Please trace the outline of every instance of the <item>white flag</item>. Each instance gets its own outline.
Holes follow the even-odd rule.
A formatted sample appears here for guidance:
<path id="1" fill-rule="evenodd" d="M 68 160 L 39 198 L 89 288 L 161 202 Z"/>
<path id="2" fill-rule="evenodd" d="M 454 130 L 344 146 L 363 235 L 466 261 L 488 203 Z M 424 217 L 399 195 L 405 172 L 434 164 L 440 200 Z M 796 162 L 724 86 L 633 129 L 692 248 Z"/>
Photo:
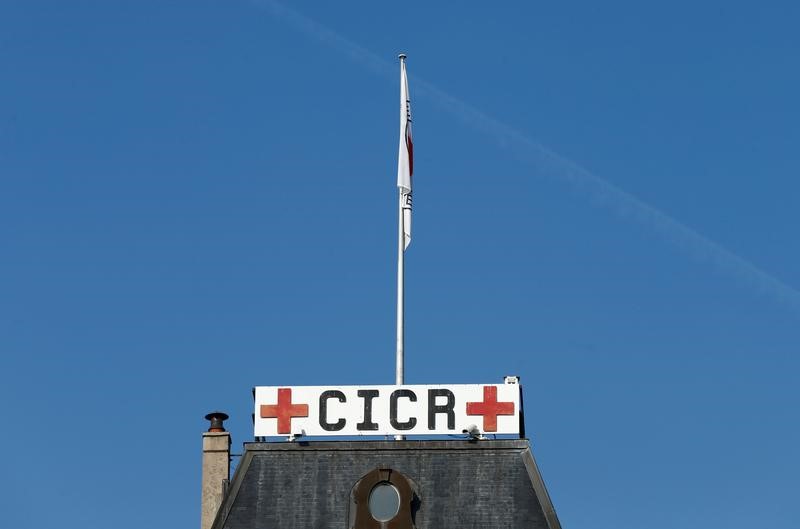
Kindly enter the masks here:
<path id="1" fill-rule="evenodd" d="M 413 161 L 412 124 L 410 98 L 407 79 L 405 61 L 405 55 L 401 55 L 400 112 L 400 133 L 398 163 L 398 179 L 397 184 L 402 196 L 404 243 L 404 250 L 410 245 L 411 237 L 412 186 Z"/>

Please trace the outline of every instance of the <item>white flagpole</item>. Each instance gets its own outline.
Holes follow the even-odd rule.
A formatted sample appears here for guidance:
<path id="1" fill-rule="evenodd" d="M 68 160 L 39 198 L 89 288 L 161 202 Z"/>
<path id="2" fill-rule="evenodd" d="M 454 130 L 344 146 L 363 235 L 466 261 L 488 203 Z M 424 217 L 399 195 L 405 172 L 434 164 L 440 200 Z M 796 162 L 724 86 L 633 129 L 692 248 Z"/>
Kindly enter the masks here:
<path id="1" fill-rule="evenodd" d="M 404 382 L 404 266 L 405 234 L 403 202 L 404 198 L 404 191 L 402 186 L 399 190 L 398 207 L 398 263 L 397 286 L 397 330 L 396 353 L 396 384 L 401 386 Z M 406 101 L 408 95 L 405 89 L 404 63 L 407 56 L 402 52 L 398 57 L 400 62 L 401 70 L 401 81 L 400 108 L 401 116 L 405 115 Z M 401 143 L 405 143 L 403 137 L 405 132 L 402 126 L 402 117 L 401 120 Z M 398 180 L 401 172 L 398 168 Z M 398 156 L 403 156 L 402 150 Z"/>
<path id="2" fill-rule="evenodd" d="M 397 183 L 399 192 L 398 203 L 398 259 L 397 304 L 397 337 L 396 360 L 396 385 L 404 385 L 404 253 L 411 240 L 411 208 L 413 164 L 413 143 L 411 125 L 411 108 L 405 64 L 406 54 L 399 54 L 400 64 L 400 134 L 398 150 L 398 179 Z"/>
<path id="3" fill-rule="evenodd" d="M 404 259 L 405 241 L 404 228 L 403 191 L 400 189 L 398 204 L 398 261 L 397 284 L 397 333 L 396 356 L 396 385 L 403 385 L 404 381 Z"/>
<path id="4" fill-rule="evenodd" d="M 398 156 L 398 265 L 397 288 L 397 332 L 396 355 L 396 385 L 404 385 L 404 253 L 407 246 L 406 233 L 410 234 L 410 214 L 409 218 L 409 227 L 405 226 L 406 215 L 405 208 L 409 208 L 409 215 L 411 205 L 410 201 L 412 164 L 412 148 L 410 132 L 410 105 L 405 68 L 406 54 L 399 54 L 401 71 L 400 110 L 401 117 L 400 144 Z M 396 435 L 395 440 L 404 440 L 404 435 Z"/>

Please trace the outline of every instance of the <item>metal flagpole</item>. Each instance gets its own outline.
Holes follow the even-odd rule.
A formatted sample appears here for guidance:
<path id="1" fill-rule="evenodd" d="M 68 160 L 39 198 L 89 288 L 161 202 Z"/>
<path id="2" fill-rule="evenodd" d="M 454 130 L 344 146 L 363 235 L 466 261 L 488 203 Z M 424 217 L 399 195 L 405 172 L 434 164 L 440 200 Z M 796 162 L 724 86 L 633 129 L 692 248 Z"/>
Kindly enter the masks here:
<path id="1" fill-rule="evenodd" d="M 401 146 L 398 156 L 398 247 L 397 303 L 397 331 L 396 354 L 396 385 L 404 385 L 404 252 L 406 247 L 405 234 L 405 228 L 404 193 L 411 193 L 411 152 L 409 152 L 409 106 L 407 84 L 405 73 L 405 54 L 400 54 L 401 76 L 400 110 L 401 114 L 401 134 L 400 141 Z M 396 435 L 395 440 L 403 440 L 406 436 Z M 404 167 L 407 167 L 407 174 L 404 174 Z M 408 157 L 404 162 L 403 156 Z"/>
<path id="2" fill-rule="evenodd" d="M 410 157 L 408 150 L 408 127 L 407 123 L 409 117 L 407 82 L 405 74 L 405 63 L 406 55 L 402 53 L 398 56 L 401 68 L 400 88 L 400 149 L 398 155 L 398 185 L 399 189 L 398 206 L 398 265 L 397 288 L 397 331 L 396 354 L 396 384 L 401 386 L 404 382 L 404 268 L 405 234 L 404 193 L 411 193 L 411 180 L 410 159 L 404 160 L 403 157 Z"/>
<path id="3" fill-rule="evenodd" d="M 396 357 L 396 384 L 401 386 L 404 382 L 404 260 L 405 240 L 404 229 L 403 190 L 399 190 L 398 213 L 398 264 L 397 287 L 397 334 Z"/>

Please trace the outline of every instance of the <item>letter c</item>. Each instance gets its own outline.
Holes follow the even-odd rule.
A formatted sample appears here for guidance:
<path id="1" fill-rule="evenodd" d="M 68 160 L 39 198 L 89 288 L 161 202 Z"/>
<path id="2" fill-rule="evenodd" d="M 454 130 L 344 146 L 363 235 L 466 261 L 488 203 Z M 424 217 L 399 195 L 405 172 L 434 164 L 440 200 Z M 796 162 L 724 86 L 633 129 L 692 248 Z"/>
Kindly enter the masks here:
<path id="1" fill-rule="evenodd" d="M 332 398 L 334 398 L 343 403 L 346 402 L 346 398 L 343 392 L 336 390 L 329 390 L 321 393 L 319 400 L 319 423 L 322 428 L 327 431 L 338 431 L 344 429 L 347 420 L 341 417 L 336 423 L 329 423 L 327 420 L 327 401 Z"/>

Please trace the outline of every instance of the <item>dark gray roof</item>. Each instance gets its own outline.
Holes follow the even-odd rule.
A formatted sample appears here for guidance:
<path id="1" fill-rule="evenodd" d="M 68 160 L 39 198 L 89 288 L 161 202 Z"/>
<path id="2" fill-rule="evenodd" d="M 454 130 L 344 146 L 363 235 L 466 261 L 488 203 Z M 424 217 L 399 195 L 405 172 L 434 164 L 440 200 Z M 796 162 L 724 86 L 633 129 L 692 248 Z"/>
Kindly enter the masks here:
<path id="1" fill-rule="evenodd" d="M 375 468 L 386 467 L 399 471 L 415 484 L 419 502 L 413 521 L 417 529 L 521 528 L 532 529 L 560 529 L 560 525 L 533 457 L 527 440 L 372 441 L 248 443 L 212 529 L 348 529 L 351 506 L 351 491 L 358 480 Z"/>

